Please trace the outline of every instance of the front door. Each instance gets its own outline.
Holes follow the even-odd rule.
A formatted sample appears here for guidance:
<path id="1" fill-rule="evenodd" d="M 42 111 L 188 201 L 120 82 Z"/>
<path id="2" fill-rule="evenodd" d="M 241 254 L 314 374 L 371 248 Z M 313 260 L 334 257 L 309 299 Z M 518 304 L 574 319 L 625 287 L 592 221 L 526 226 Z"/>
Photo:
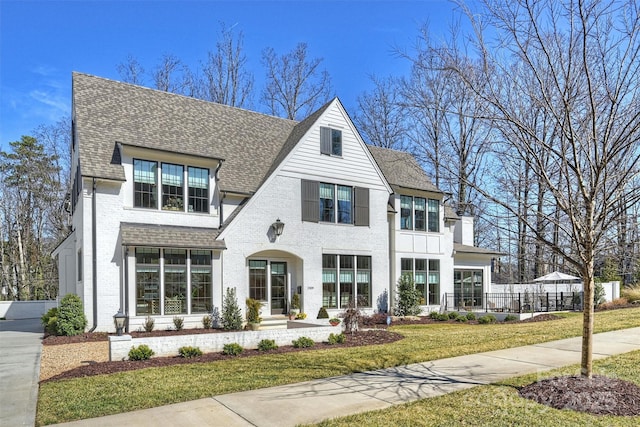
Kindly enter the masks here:
<path id="1" fill-rule="evenodd" d="M 287 278 L 287 266 L 286 262 L 271 262 L 271 314 L 274 315 L 286 314 L 286 300 Z"/>

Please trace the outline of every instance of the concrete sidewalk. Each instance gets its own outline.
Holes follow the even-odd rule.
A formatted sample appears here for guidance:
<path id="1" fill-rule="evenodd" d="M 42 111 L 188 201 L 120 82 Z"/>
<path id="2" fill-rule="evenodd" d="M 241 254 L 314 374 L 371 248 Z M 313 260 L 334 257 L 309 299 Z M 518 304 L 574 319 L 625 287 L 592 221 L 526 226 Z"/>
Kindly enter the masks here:
<path id="1" fill-rule="evenodd" d="M 365 411 L 385 408 L 398 404 L 499 381 L 511 377 L 531 373 L 540 372 L 567 365 L 580 363 L 581 351 L 581 338 L 571 338 L 552 342 L 451 358 L 400 367 L 225 395 L 127 413 L 61 424 L 65 426 L 139 426 L 160 425 L 183 426 L 217 426 L 234 427 L 238 426 L 281 427 L 317 422 L 327 419 Z M 640 349 L 640 327 L 594 335 L 593 360 Z"/>
<path id="2" fill-rule="evenodd" d="M 0 321 L 0 426 L 33 426 L 35 422 L 36 406 L 37 402 L 43 327 L 39 318 L 35 319 L 7 320 Z"/>

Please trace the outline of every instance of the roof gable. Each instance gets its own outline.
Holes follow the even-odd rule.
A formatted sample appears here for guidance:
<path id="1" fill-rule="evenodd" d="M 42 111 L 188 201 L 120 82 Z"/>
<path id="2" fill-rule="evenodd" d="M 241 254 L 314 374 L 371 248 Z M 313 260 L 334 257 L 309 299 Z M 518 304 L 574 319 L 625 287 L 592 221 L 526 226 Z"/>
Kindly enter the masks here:
<path id="1" fill-rule="evenodd" d="M 407 152 L 400 151 L 369 145 L 368 148 L 388 182 L 393 186 L 403 188 L 420 190 L 438 193 L 443 193 L 431 181 L 420 166 L 413 155 Z"/>

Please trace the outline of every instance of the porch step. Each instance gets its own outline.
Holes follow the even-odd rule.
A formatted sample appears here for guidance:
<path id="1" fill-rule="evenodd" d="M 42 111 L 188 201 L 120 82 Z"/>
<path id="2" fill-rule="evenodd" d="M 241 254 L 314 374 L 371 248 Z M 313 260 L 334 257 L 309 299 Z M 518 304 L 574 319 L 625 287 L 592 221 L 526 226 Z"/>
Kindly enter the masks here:
<path id="1" fill-rule="evenodd" d="M 260 330 L 279 329 L 287 329 L 288 317 L 283 315 L 281 316 L 272 316 L 265 318 L 264 316 L 260 326 Z"/>

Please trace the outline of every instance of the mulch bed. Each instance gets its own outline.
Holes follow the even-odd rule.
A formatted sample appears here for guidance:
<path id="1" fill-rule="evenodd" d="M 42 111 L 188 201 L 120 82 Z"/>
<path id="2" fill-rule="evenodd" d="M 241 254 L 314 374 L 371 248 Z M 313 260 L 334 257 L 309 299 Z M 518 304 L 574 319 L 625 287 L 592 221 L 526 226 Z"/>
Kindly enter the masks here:
<path id="1" fill-rule="evenodd" d="M 163 357 L 156 357 L 142 361 L 116 361 L 95 363 L 75 368 L 52 377 L 42 382 L 114 373 L 153 367 L 161 367 L 181 364 L 204 363 L 221 360 L 250 357 L 267 354 L 279 354 L 314 350 L 383 344 L 395 342 L 403 338 L 400 334 L 382 329 L 359 331 L 352 334 L 346 334 L 346 341 L 342 344 L 329 345 L 328 343 L 317 343 L 311 348 L 295 348 L 291 346 L 281 346 L 274 350 L 264 351 L 245 349 L 240 355 L 234 356 L 226 355 L 220 352 L 208 353 L 192 358 L 183 358 L 179 356 Z M 154 331 L 158 333 L 167 331 Z"/>
<path id="2" fill-rule="evenodd" d="M 566 409 L 598 415 L 633 416 L 640 415 L 640 387 L 633 383 L 604 376 L 595 375 L 590 379 L 579 376 L 570 376 L 556 377 L 539 381 L 520 388 L 519 394 L 523 397 L 557 409 Z"/>

